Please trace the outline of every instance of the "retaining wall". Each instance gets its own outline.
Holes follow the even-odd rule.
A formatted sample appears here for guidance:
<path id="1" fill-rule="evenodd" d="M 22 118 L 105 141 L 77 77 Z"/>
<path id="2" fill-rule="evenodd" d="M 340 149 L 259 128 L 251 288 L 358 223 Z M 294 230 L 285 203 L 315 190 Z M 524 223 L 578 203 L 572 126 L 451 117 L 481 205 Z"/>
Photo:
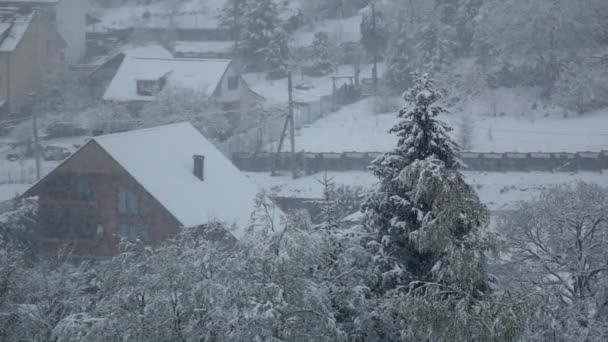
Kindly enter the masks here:
<path id="1" fill-rule="evenodd" d="M 557 172 L 591 171 L 600 172 L 604 169 L 608 169 L 608 150 L 598 152 L 578 152 L 574 153 L 556 152 L 549 153 L 541 152 L 521 153 L 517 152 L 495 153 L 461 152 L 458 156 L 470 171 L 486 171 L 505 172 L 509 171 L 530 172 L 534 171 Z M 367 170 L 372 161 L 382 154 L 381 152 L 309 153 L 300 152 L 296 156 L 297 168 L 311 174 L 322 171 L 362 171 Z M 289 170 L 291 163 L 291 154 L 286 152 L 279 154 L 269 152 L 253 153 L 232 153 L 232 159 L 235 165 L 242 171 L 257 172 L 268 172 L 274 169 L 278 171 Z"/>

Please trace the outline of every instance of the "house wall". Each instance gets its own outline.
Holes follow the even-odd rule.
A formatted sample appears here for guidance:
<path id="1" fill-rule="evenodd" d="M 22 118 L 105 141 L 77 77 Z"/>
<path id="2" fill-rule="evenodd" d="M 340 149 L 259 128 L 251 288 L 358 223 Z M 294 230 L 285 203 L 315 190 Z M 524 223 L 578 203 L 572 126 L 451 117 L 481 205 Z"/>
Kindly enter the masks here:
<path id="1" fill-rule="evenodd" d="M 53 33 L 48 21 L 42 20 L 40 16 L 36 14 L 21 41 L 14 51 L 8 52 L 0 53 L 0 76 L 2 79 L 1 99 L 7 101 L 11 111 L 18 111 L 20 106 L 24 104 L 29 94 L 39 86 L 43 78 L 45 73 L 51 70 L 56 66 L 59 59 L 60 50 L 57 38 Z"/>
<path id="2" fill-rule="evenodd" d="M 69 64 L 74 64 L 79 62 L 85 55 L 86 36 L 86 7 L 89 0 L 58 0 L 55 2 L 49 2 L 32 0 L 27 2 L 21 1 L 4 1 L 2 2 L 15 6 L 31 5 L 38 9 L 42 18 L 55 27 L 67 45 L 64 51 L 64 61 Z"/>
<path id="3" fill-rule="evenodd" d="M 231 90 L 228 87 L 228 79 L 231 77 L 240 77 L 240 75 L 232 63 L 231 63 L 225 73 L 218 87 L 219 92 L 216 92 L 217 95 L 216 98 L 219 102 L 226 103 L 233 102 L 237 102 L 241 100 L 242 88 L 243 86 L 242 77 L 239 81 L 239 87 L 235 89 Z"/>
<path id="4" fill-rule="evenodd" d="M 151 246 L 157 246 L 163 241 L 177 235 L 179 222 L 171 215 L 104 151 L 96 143 L 92 142 L 85 146 L 50 175 L 28 195 L 38 195 L 40 208 L 39 215 L 40 222 L 39 233 L 40 238 L 39 243 L 43 252 L 52 253 L 67 245 L 76 255 L 87 256 L 111 256 L 117 254 L 120 240 L 119 224 L 129 224 L 147 229 Z M 65 188 L 75 191 L 74 181 L 81 176 L 87 176 L 94 180 L 95 195 L 93 201 L 61 200 L 53 195 L 53 182 L 65 183 Z M 81 238 L 74 232 L 58 234 L 62 227 L 69 226 L 68 218 L 73 214 L 84 210 L 91 210 L 95 212 L 98 227 L 94 238 L 86 239 Z M 133 191 L 148 210 L 146 215 L 121 215 L 118 210 L 118 190 L 120 186 Z"/>
<path id="5" fill-rule="evenodd" d="M 9 98 L 9 92 L 8 87 L 10 71 L 10 54 L 6 53 L 0 53 L 0 101 L 4 101 L 8 102 Z"/>
<path id="6" fill-rule="evenodd" d="M 238 107 L 233 109 L 241 112 L 245 111 L 259 101 L 259 96 L 252 91 L 247 84 L 234 65 L 231 63 L 220 83 L 219 87 L 222 90 L 216 98 L 220 103 L 225 104 L 235 103 Z M 237 89 L 230 90 L 228 84 L 228 79 L 231 77 L 239 77 L 239 85 Z"/>
<path id="7" fill-rule="evenodd" d="M 10 52 L 2 53 L 4 61 L 8 67 L 6 76 L 2 75 L 6 97 L 4 99 L 8 104 L 11 111 L 18 111 L 20 107 L 24 104 L 28 96 L 34 89 L 40 79 L 41 69 L 38 62 L 37 54 L 38 50 L 35 33 L 37 27 L 33 22 L 21 42 L 14 51 Z"/>

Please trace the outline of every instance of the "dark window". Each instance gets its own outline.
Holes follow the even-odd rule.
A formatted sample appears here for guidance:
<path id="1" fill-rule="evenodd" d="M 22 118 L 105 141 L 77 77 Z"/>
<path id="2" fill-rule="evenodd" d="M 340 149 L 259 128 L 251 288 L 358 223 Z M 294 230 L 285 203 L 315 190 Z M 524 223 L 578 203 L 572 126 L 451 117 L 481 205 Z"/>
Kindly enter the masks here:
<path id="1" fill-rule="evenodd" d="M 134 192 L 130 190 L 123 187 L 119 187 L 118 194 L 118 208 L 119 214 L 126 215 L 147 215 L 149 212 L 148 208 L 141 203 L 138 195 Z"/>
<path id="2" fill-rule="evenodd" d="M 233 90 L 238 89 L 239 85 L 239 77 L 237 76 L 229 76 L 227 80 L 229 90 Z"/>
<path id="3" fill-rule="evenodd" d="M 148 230 L 142 227 L 125 224 L 120 224 L 119 229 L 121 238 L 133 242 L 139 241 L 145 244 L 149 244 L 150 240 Z"/>
<path id="4" fill-rule="evenodd" d="M 97 218 L 96 212 L 90 208 L 86 210 L 81 210 L 74 212 L 73 217 L 71 221 L 72 227 L 72 231 L 74 232 L 75 236 L 81 239 L 94 239 L 96 235 L 98 223 Z"/>
<path id="5" fill-rule="evenodd" d="M 94 180 L 90 177 L 84 176 L 77 176 L 77 182 L 76 191 L 77 189 L 76 198 L 77 200 L 90 202 L 95 200 L 95 184 Z"/>

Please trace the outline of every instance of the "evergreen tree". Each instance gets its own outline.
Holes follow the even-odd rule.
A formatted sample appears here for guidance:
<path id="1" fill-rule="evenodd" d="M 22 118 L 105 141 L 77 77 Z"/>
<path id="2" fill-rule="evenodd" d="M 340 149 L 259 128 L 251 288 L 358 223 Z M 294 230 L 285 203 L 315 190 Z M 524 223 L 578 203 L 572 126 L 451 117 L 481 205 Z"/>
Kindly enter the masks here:
<path id="1" fill-rule="evenodd" d="M 314 37 L 313 46 L 314 61 L 312 67 L 312 76 L 321 76 L 330 73 L 332 69 L 332 65 L 330 53 L 330 44 L 329 37 L 328 33 L 324 31 L 317 32 Z"/>
<path id="2" fill-rule="evenodd" d="M 225 4 L 220 14 L 220 23 L 221 27 L 228 30 L 233 38 L 237 41 L 240 39 L 240 36 L 244 26 L 245 15 L 246 13 L 247 0 L 228 0 Z"/>
<path id="3" fill-rule="evenodd" d="M 323 222 L 322 227 L 329 230 L 334 230 L 339 227 L 337 217 L 337 195 L 334 181 L 325 173 L 323 178 L 317 181 L 323 186 L 323 198 L 320 202 L 320 212 L 319 216 L 322 222 Z"/>
<path id="4" fill-rule="evenodd" d="M 418 51 L 419 65 L 420 65 L 427 69 L 436 71 L 448 64 L 453 60 L 456 47 L 454 41 L 455 40 L 454 35 L 451 29 L 445 25 L 438 25 L 430 24 L 421 31 L 418 36 L 418 43 L 416 47 Z"/>
<path id="5" fill-rule="evenodd" d="M 369 197 L 363 208 L 373 240 L 369 245 L 376 255 L 376 268 L 379 279 L 373 292 L 391 304 L 400 307 L 397 311 L 402 323 L 400 334 L 414 340 L 424 340 L 433 335 L 432 340 L 466 340 L 467 336 L 495 337 L 498 333 L 490 328 L 476 326 L 471 320 L 484 319 L 502 321 L 502 311 L 483 301 L 489 293 L 489 278 L 486 272 L 486 253 L 492 244 L 481 235 L 488 221 L 488 213 L 472 187 L 466 184 L 459 171 L 460 163 L 456 157 L 458 146 L 448 135 L 450 128 L 436 117 L 447 112 L 438 103 L 442 96 L 434 87 L 434 82 L 426 75 L 414 75 L 414 87 L 404 95 L 407 105 L 399 113 L 400 122 L 390 131 L 399 137 L 397 149 L 383 155 L 373 162 L 372 171 L 380 180 L 379 188 Z M 467 325 L 460 333 L 440 321 L 450 317 Z M 392 315 L 383 314 L 384 320 Z"/>
<path id="6" fill-rule="evenodd" d="M 401 91 L 410 87 L 412 82 L 411 75 L 412 72 L 411 67 L 412 58 L 413 54 L 410 48 L 410 42 L 405 31 L 402 28 L 402 30 L 395 39 L 395 43 L 392 49 L 388 64 L 387 72 L 385 78 L 390 88 Z"/>
<path id="7" fill-rule="evenodd" d="M 271 42 L 277 38 L 277 30 L 281 28 L 281 23 L 278 10 L 274 0 L 248 0 L 245 9 L 245 18 L 241 34 L 241 43 L 240 50 L 245 61 L 251 66 L 262 66 L 268 59 L 269 54 L 276 53 L 276 49 L 270 47 Z"/>
<path id="8" fill-rule="evenodd" d="M 388 20 L 380 10 L 376 10 L 374 16 L 370 10 L 363 13 L 363 14 L 360 26 L 361 34 L 361 43 L 363 47 L 370 56 L 376 55 L 379 56 L 383 55 L 388 45 L 389 34 L 390 32 Z"/>
<path id="9" fill-rule="evenodd" d="M 268 72 L 268 79 L 279 79 L 286 76 L 288 70 L 287 65 L 287 61 L 289 57 L 288 37 L 285 31 L 281 28 L 277 28 L 272 35 L 268 46 L 265 50 L 265 59 Z"/>

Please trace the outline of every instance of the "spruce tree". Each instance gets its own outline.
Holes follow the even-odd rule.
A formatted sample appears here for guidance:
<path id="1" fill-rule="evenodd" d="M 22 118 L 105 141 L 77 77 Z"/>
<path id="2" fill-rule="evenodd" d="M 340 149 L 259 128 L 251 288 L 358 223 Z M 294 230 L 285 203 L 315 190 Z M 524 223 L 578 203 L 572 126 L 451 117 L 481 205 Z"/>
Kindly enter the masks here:
<path id="1" fill-rule="evenodd" d="M 360 25 L 361 37 L 361 44 L 368 54 L 370 56 L 382 56 L 387 48 L 390 31 L 388 20 L 384 15 L 382 11 L 378 10 L 375 11 L 375 16 L 373 15 L 371 10 L 366 10 L 363 14 Z"/>
<path id="2" fill-rule="evenodd" d="M 332 64 L 330 54 L 330 42 L 328 33 L 324 31 L 321 31 L 315 34 L 313 44 L 313 52 L 314 58 L 311 75 L 316 76 L 320 76 L 325 75 L 331 72 L 332 68 Z"/>
<path id="3" fill-rule="evenodd" d="M 467 340 L 441 321 L 450 317 L 472 325 L 471 320 L 487 318 L 477 316 L 479 311 L 488 308 L 483 301 L 489 293 L 489 277 L 486 271 L 486 254 L 492 243 L 481 234 L 488 222 L 488 213 L 473 188 L 465 182 L 459 170 L 461 164 L 456 156 L 459 146 L 447 135 L 451 129 L 436 117 L 447 112 L 439 103 L 442 97 L 428 76 L 415 74 L 413 87 L 404 96 L 407 104 L 399 113 L 400 122 L 389 131 L 399 136 L 397 148 L 375 160 L 371 168 L 380 181 L 378 189 L 370 195 L 363 207 L 373 241 L 368 244 L 375 254 L 378 281 L 374 290 L 377 296 L 397 307 L 403 324 L 401 334 L 413 340 L 429 338 L 434 341 L 451 340 Z M 467 326 L 462 336 L 472 333 L 494 336 L 491 332 L 477 326 Z M 490 321 L 500 315 L 500 310 L 484 313 Z"/>
<path id="4" fill-rule="evenodd" d="M 265 50 L 265 60 L 268 72 L 268 79 L 279 79 L 285 77 L 288 71 L 287 62 L 289 57 L 288 38 L 286 32 L 281 28 L 277 28 L 270 38 L 270 42 Z"/>
<path id="5" fill-rule="evenodd" d="M 411 41 L 408 38 L 406 33 L 403 29 L 397 36 L 388 61 L 387 72 L 385 78 L 388 84 L 391 89 L 400 89 L 398 90 L 408 89 L 412 83 L 411 72 L 412 74 L 411 66 L 413 53 L 410 48 Z"/>
<path id="6" fill-rule="evenodd" d="M 319 217 L 322 222 L 321 227 L 328 230 L 333 231 L 339 227 L 337 215 L 337 196 L 336 192 L 335 185 L 333 178 L 329 178 L 326 171 L 323 178 L 317 181 L 323 186 L 323 197 L 321 201 L 319 201 L 319 208 L 320 210 Z"/>
<path id="7" fill-rule="evenodd" d="M 269 46 L 271 42 L 276 36 L 277 29 L 280 29 L 282 24 L 280 19 L 278 10 L 274 0 L 248 0 L 245 9 L 244 24 L 240 36 L 241 43 L 240 47 L 241 53 L 245 61 L 251 66 L 264 66 L 269 54 L 277 51 L 272 49 Z"/>
<path id="8" fill-rule="evenodd" d="M 234 40 L 238 42 L 245 23 L 246 5 L 247 7 L 248 1 L 246 0 L 228 0 L 224 5 L 220 14 L 220 23 L 221 27 L 229 31 Z"/>

